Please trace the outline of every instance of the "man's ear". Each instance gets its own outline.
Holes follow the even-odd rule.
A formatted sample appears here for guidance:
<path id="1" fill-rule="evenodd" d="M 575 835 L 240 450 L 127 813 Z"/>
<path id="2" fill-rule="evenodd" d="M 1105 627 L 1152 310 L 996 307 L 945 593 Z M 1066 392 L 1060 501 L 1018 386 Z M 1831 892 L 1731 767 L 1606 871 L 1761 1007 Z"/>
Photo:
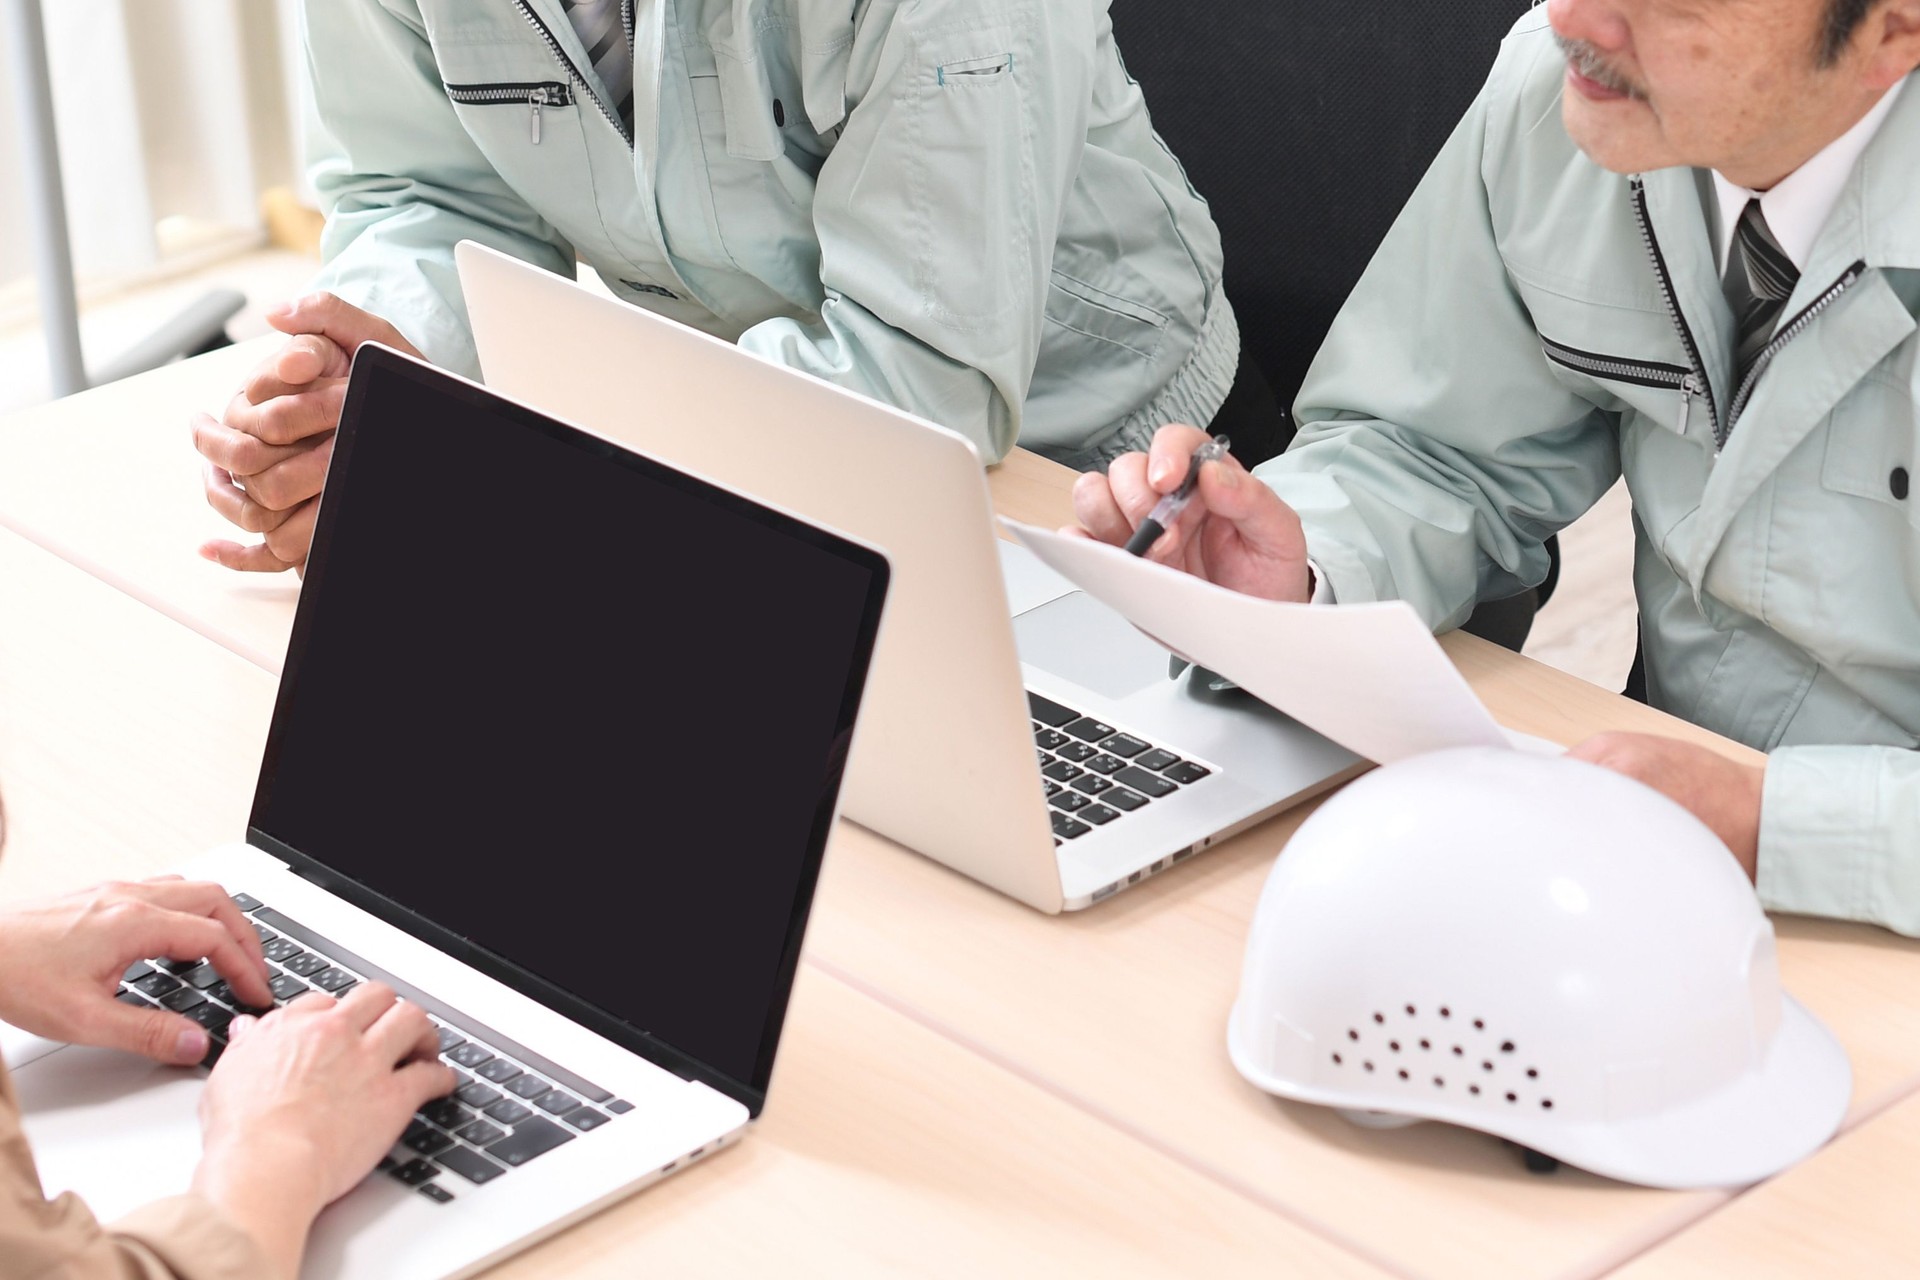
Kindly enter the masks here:
<path id="1" fill-rule="evenodd" d="M 1885 0 L 1879 9 L 1868 17 L 1861 35 L 1866 46 L 1864 70 L 1867 87 L 1877 91 L 1885 91 L 1920 66 L 1920 0 Z"/>

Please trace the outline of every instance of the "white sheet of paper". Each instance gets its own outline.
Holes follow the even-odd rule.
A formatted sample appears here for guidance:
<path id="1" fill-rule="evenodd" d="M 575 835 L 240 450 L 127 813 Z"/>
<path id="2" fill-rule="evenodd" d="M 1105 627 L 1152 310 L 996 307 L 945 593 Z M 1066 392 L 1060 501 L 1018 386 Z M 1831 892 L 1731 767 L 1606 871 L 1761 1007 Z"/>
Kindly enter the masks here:
<path id="1" fill-rule="evenodd" d="M 1345 606 L 1285 604 L 1257 599 L 1128 554 L 1119 548 L 1006 520 L 1005 525 L 1046 564 L 1179 654 L 1227 677 L 1258 698 L 1359 755 L 1383 764 L 1449 746 L 1513 746 L 1410 605 L 1398 601 Z"/>

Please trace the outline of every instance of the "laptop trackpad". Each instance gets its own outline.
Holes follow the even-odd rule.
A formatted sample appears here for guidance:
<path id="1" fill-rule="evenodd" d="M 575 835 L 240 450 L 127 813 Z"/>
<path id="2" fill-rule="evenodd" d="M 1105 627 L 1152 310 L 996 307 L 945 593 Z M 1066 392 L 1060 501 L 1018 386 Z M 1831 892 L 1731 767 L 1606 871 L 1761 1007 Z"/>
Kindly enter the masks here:
<path id="1" fill-rule="evenodd" d="M 1168 653 L 1119 615 L 1081 591 L 1076 591 L 1018 616 L 1013 622 L 1020 659 L 1110 699 L 1123 699 L 1168 677 Z"/>
<path id="2" fill-rule="evenodd" d="M 195 1069 L 161 1066 L 125 1053 L 68 1046 L 26 1065 L 13 1075 L 25 1133 L 33 1148 L 43 1187 L 49 1196 L 76 1190 L 100 1220 L 110 1221 L 149 1201 L 186 1191 L 201 1150 L 197 1106 L 206 1076 Z"/>

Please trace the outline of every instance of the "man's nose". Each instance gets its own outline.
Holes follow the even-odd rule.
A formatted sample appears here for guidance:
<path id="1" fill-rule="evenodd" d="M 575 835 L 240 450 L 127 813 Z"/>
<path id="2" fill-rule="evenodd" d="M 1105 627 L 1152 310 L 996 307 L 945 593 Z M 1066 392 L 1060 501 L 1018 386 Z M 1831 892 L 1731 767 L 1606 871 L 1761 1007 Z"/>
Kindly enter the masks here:
<path id="1" fill-rule="evenodd" d="M 1604 53 L 1614 53 L 1626 49 L 1630 42 L 1630 30 L 1622 7 L 1617 0 L 1547 0 L 1546 7 L 1550 25 L 1557 34 L 1566 39 L 1586 42 Z"/>

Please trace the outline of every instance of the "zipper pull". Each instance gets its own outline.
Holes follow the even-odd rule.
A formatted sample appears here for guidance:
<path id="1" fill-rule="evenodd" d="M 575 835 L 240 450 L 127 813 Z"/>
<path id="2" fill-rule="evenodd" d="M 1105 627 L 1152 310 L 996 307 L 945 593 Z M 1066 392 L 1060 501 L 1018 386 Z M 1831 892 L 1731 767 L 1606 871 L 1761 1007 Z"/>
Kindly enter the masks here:
<path id="1" fill-rule="evenodd" d="M 548 92 L 544 88 L 535 90 L 529 97 L 530 111 L 530 143 L 535 146 L 540 145 L 542 133 L 542 110 Z"/>
<path id="2" fill-rule="evenodd" d="M 1682 381 L 1681 388 L 1683 396 L 1677 432 L 1684 437 L 1688 429 L 1692 403 L 1699 390 L 1697 374 L 1688 373 Z"/>

